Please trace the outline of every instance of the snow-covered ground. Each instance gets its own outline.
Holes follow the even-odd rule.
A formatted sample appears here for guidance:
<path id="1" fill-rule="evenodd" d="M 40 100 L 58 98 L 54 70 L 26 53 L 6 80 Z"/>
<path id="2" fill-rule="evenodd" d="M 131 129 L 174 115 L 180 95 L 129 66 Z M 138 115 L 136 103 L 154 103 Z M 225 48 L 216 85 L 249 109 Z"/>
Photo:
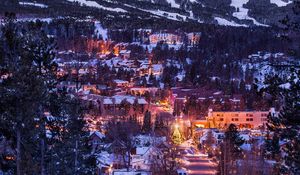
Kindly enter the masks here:
<path id="1" fill-rule="evenodd" d="M 123 9 L 119 8 L 115 8 L 107 7 L 101 5 L 94 1 L 84 0 L 68 0 L 66 1 L 73 2 L 77 2 L 81 5 L 84 6 L 84 5 L 89 7 L 93 7 L 101 9 L 110 11 L 121 12 L 126 13 L 127 11 Z"/>
<path id="2" fill-rule="evenodd" d="M 133 8 L 146 12 L 150 13 L 156 16 L 161 17 L 167 18 L 171 20 L 180 21 L 186 21 L 187 18 L 188 17 L 177 13 L 169 12 L 161 10 L 157 9 L 159 10 L 151 10 L 139 8 L 136 7 L 128 4 L 125 4 L 125 6 Z"/>
<path id="3" fill-rule="evenodd" d="M 172 66 L 177 68 L 178 69 L 178 73 L 177 73 L 176 77 L 178 80 L 179 81 L 183 81 L 184 77 L 185 79 L 186 73 L 184 69 L 183 70 L 182 64 L 177 61 L 168 59 L 167 60 L 166 66 L 169 67 L 171 67 Z M 192 63 L 190 59 L 187 59 L 186 62 L 189 63 L 187 64 Z"/>
<path id="4" fill-rule="evenodd" d="M 181 15 L 176 13 L 165 12 L 163 13 L 169 14 L 170 18 L 168 19 L 177 20 L 179 19 L 175 18 L 174 19 L 174 14 L 176 18 L 176 14 L 177 15 L 181 17 L 185 20 L 186 20 L 186 16 Z M 172 6 L 170 7 L 176 8 L 180 8 L 180 4 L 178 4 L 174 1 L 176 0 L 165 0 Z M 199 19 L 194 18 L 194 15 L 191 9 L 190 11 L 188 11 L 190 15 L 189 16 L 190 18 L 195 20 L 199 22 L 199 23 L 203 23 L 203 21 Z M 192 3 L 200 3 L 196 0 L 188 0 Z M 158 15 L 161 16 L 161 14 Z"/>
<path id="5" fill-rule="evenodd" d="M 95 24 L 95 32 L 94 30 L 95 36 L 96 34 L 98 38 L 100 35 L 101 35 L 103 39 L 103 40 L 107 40 L 108 38 L 108 33 L 106 29 L 104 29 L 99 21 L 95 21 L 94 26 Z"/>
<path id="6" fill-rule="evenodd" d="M 247 25 L 243 24 L 239 24 L 233 21 L 230 21 L 223 18 L 217 17 L 213 18 L 216 20 L 217 20 L 218 24 L 221 25 L 227 26 L 242 27 L 247 27 Z"/>
<path id="7" fill-rule="evenodd" d="M 51 18 L 18 18 L 17 21 L 20 22 L 36 22 L 38 20 L 44 22 L 50 23 L 53 19 Z"/>
<path id="8" fill-rule="evenodd" d="M 33 6 L 43 8 L 48 8 L 48 6 L 44 4 L 32 2 L 19 2 L 19 5 L 26 6 Z"/>
<path id="9" fill-rule="evenodd" d="M 159 10 L 150 10 L 140 9 L 146 12 L 148 12 L 161 17 L 165 17 L 172 20 L 181 21 L 181 19 L 185 21 L 187 17 L 183 15 L 177 14 L 179 13 L 175 13 Z"/>
<path id="10" fill-rule="evenodd" d="M 191 3 L 200 3 L 196 0 L 190 0 Z"/>
<path id="11" fill-rule="evenodd" d="M 286 59 L 284 54 L 282 53 L 262 53 L 258 52 L 257 54 L 252 54 L 247 57 L 250 59 L 256 59 L 261 61 L 247 62 L 242 64 L 241 67 L 243 72 L 244 80 L 245 78 L 245 74 L 247 70 L 248 69 L 254 72 L 254 78 L 258 81 L 254 83 L 258 86 L 258 89 L 264 88 L 268 85 L 265 84 L 265 80 L 267 76 L 274 76 L 275 74 L 284 79 L 290 76 L 290 72 L 287 70 L 278 69 L 276 66 L 272 66 L 268 60 L 272 57 L 278 59 L 276 60 L 280 60 L 281 63 L 276 63 L 279 64 L 285 65 L 294 64 L 299 64 L 297 63 L 290 63 L 289 59 L 284 61 L 283 59 Z M 285 83 L 280 86 L 282 88 L 289 88 L 290 84 L 289 83 Z M 299 80 L 294 80 L 297 81 Z"/>
<path id="12" fill-rule="evenodd" d="M 286 1 L 288 2 L 281 0 L 271 0 L 269 1 L 273 4 L 275 4 L 279 7 L 283 7 L 286 6 L 291 3 L 292 3 L 292 0 Z"/>
<path id="13" fill-rule="evenodd" d="M 233 16 L 241 20 L 252 20 L 254 24 L 259 26 L 263 26 L 267 27 L 269 25 L 262 24 L 256 21 L 257 20 L 253 18 L 249 16 L 248 17 L 248 13 L 249 9 L 244 8 L 243 5 L 248 3 L 249 0 L 231 0 L 231 2 L 230 6 L 235 7 L 236 11 L 236 12 L 233 13 Z"/>
<path id="14" fill-rule="evenodd" d="M 171 7 L 178 8 L 180 8 L 180 5 L 175 2 L 175 0 L 167 0 L 168 3 L 171 4 Z"/>

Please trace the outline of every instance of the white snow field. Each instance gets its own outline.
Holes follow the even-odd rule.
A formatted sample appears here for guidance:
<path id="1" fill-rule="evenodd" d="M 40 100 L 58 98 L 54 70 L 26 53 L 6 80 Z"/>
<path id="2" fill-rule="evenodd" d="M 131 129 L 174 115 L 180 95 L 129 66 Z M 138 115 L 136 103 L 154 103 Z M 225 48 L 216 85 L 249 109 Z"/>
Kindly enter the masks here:
<path id="1" fill-rule="evenodd" d="M 119 8 L 115 8 L 107 7 L 101 5 L 94 1 L 84 0 L 68 0 L 66 1 L 73 2 L 77 2 L 81 5 L 83 6 L 84 5 L 89 7 L 93 7 L 101 9 L 110 11 L 121 12 L 126 13 L 127 11 L 123 9 Z"/>
<path id="2" fill-rule="evenodd" d="M 227 26 L 242 27 L 247 27 L 247 25 L 243 24 L 239 24 L 233 21 L 230 21 L 226 19 L 218 17 L 213 18 L 216 20 L 217 20 L 218 24 L 221 25 Z"/>
<path id="3" fill-rule="evenodd" d="M 31 2 L 19 2 L 19 5 L 26 6 L 33 6 L 43 8 L 48 8 L 48 6 L 44 4 Z"/>
<path id="4" fill-rule="evenodd" d="M 254 24 L 259 26 L 263 26 L 267 27 L 269 25 L 262 24 L 256 21 L 257 20 L 253 18 L 249 16 L 248 17 L 248 13 L 249 9 L 244 8 L 243 5 L 248 3 L 249 0 L 231 0 L 231 2 L 230 6 L 235 7 L 236 11 L 236 12 L 233 13 L 233 16 L 241 20 L 252 20 Z"/>
<path id="5" fill-rule="evenodd" d="M 269 1 L 273 4 L 275 4 L 279 7 L 283 7 L 286 6 L 291 3 L 292 3 L 292 0 L 285 1 L 281 0 L 271 0 Z"/>
<path id="6" fill-rule="evenodd" d="M 95 36 L 96 34 L 98 38 L 100 35 L 101 35 L 103 39 L 103 40 L 107 40 L 108 38 L 108 34 L 106 33 L 108 33 L 106 29 L 104 29 L 99 21 L 95 21 L 94 26 L 95 24 L 95 32 L 94 30 Z"/>

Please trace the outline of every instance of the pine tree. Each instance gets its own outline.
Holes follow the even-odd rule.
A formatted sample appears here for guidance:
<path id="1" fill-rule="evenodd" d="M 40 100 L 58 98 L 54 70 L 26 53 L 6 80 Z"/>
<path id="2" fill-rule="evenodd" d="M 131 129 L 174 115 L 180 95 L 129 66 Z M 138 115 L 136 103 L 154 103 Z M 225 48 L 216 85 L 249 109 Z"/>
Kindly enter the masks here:
<path id="1" fill-rule="evenodd" d="M 147 133 L 151 132 L 152 127 L 151 126 L 151 112 L 147 110 L 145 113 L 143 123 L 143 130 L 146 134 Z"/>
<path id="2" fill-rule="evenodd" d="M 66 171 L 71 166 L 72 174 L 84 174 L 83 172 L 89 174 L 85 168 L 90 164 L 82 161 L 83 157 L 89 157 L 88 152 L 83 150 L 88 148 L 83 140 L 87 138 L 83 116 L 73 105 L 64 105 L 67 101 L 72 104 L 64 94 L 60 94 L 55 88 L 57 82 L 56 71 L 56 65 L 54 61 L 54 50 L 55 46 L 45 33 L 41 32 L 40 28 L 41 24 L 32 24 L 29 30 L 25 30 L 19 25 L 14 23 L 15 20 L 11 14 L 5 21 L 5 25 L 3 29 L 3 34 L 0 38 L 0 48 L 1 76 L 8 76 L 0 84 L 1 127 L 12 135 L 10 147 L 15 148 L 16 152 L 13 154 L 15 162 L 15 174 L 19 175 L 24 174 L 56 174 L 57 167 L 57 163 L 69 164 L 65 168 Z M 62 163 L 57 158 L 67 158 Z M 72 159 L 67 159 L 68 155 L 73 156 Z M 62 174 L 68 174 L 65 170 Z M 62 153 L 70 153 L 67 155 Z"/>
<path id="3" fill-rule="evenodd" d="M 278 115 L 269 115 L 267 127 L 274 133 L 275 136 L 279 135 L 280 139 L 286 141 L 286 145 L 283 150 L 284 154 L 280 161 L 281 169 L 281 173 L 296 174 L 300 174 L 300 113 L 300 82 L 299 80 L 300 76 L 300 72 L 293 71 L 288 81 L 289 86 L 290 85 L 288 89 L 283 89 L 281 93 L 282 97 L 284 101 L 284 105 L 282 109 Z"/>
<path id="4" fill-rule="evenodd" d="M 278 134 L 274 134 L 273 137 L 271 137 L 269 132 L 268 132 L 266 137 L 268 137 L 265 140 L 265 144 L 264 153 L 267 158 L 276 159 L 277 156 L 279 156 L 280 152 L 279 139 Z M 269 119 L 272 116 L 268 116 Z M 270 113 L 269 115 L 271 115 Z"/>
<path id="5" fill-rule="evenodd" d="M 225 137 L 224 141 L 229 143 L 231 151 L 231 156 L 234 158 L 238 158 L 240 156 L 241 152 L 240 146 L 244 143 L 244 141 L 240 136 L 239 132 L 234 124 L 230 124 L 228 128 L 225 133 Z"/>
<path id="6" fill-rule="evenodd" d="M 53 134 L 55 135 L 55 128 L 59 127 L 60 131 L 57 131 L 57 139 L 51 146 L 50 153 L 51 151 L 51 161 L 48 165 L 52 167 L 51 170 L 54 174 L 92 174 L 95 170 L 96 164 L 94 157 L 90 153 L 90 146 L 88 145 L 89 133 L 85 122 L 83 118 L 84 110 L 80 102 L 77 98 L 62 95 L 60 98 L 62 107 L 57 116 L 53 116 L 52 122 L 54 122 Z M 56 167 L 52 164 L 59 164 L 59 167 Z"/>
<path id="7" fill-rule="evenodd" d="M 15 136 L 16 152 L 16 174 L 29 173 L 27 174 L 38 173 L 45 174 L 44 164 L 45 136 L 45 117 L 44 112 L 48 102 L 49 95 L 53 89 L 55 82 L 55 76 L 56 66 L 53 62 L 54 58 L 52 52 L 53 46 L 45 33 L 40 32 L 40 24 L 30 25 L 30 31 L 26 30 L 22 30 L 22 26 L 15 24 L 15 17 L 11 14 L 4 19 L 6 24 L 3 29 L 3 35 L 1 35 L 1 75 L 8 75 L 1 84 L 1 105 L 3 105 L 4 112 L 1 116 L 6 125 Z"/>
<path id="8" fill-rule="evenodd" d="M 244 94 L 246 91 L 245 81 L 242 79 L 239 86 L 239 93 Z"/>
<path id="9" fill-rule="evenodd" d="M 221 174 L 227 174 L 234 169 L 235 163 L 236 160 L 241 156 L 242 152 L 240 147 L 244 142 L 245 141 L 241 138 L 236 126 L 234 124 L 230 124 L 225 133 L 225 137 L 223 142 L 221 145 L 221 151 L 219 167 Z"/>

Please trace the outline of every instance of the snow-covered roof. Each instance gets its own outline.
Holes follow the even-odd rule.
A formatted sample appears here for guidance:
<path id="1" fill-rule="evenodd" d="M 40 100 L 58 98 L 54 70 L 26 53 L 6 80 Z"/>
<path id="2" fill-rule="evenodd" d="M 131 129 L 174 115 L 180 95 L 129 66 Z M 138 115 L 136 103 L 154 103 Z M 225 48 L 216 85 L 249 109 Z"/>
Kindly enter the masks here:
<path id="1" fill-rule="evenodd" d="M 134 104 L 135 100 L 134 98 L 126 98 L 126 101 L 130 103 L 130 104 Z"/>
<path id="2" fill-rule="evenodd" d="M 148 104 L 148 103 L 145 99 L 141 98 L 138 99 L 138 104 Z"/>
<path id="3" fill-rule="evenodd" d="M 113 104 L 113 102 L 111 98 L 106 98 L 103 100 L 103 104 Z"/>
<path id="4" fill-rule="evenodd" d="M 116 82 L 114 83 L 121 84 L 125 84 L 130 82 L 123 80 L 117 79 L 112 81 Z"/>
<path id="5" fill-rule="evenodd" d="M 95 132 L 90 132 L 90 136 L 94 134 L 98 137 L 100 138 L 104 138 L 106 136 L 104 134 L 98 131 L 93 131 Z"/>
<path id="6" fill-rule="evenodd" d="M 120 54 L 130 54 L 132 52 L 129 50 L 122 50 L 121 49 Z"/>
<path id="7" fill-rule="evenodd" d="M 147 135 L 137 135 L 139 136 L 135 136 L 134 139 L 135 140 L 138 142 L 136 144 L 140 146 L 141 147 L 142 147 L 150 143 L 153 145 L 161 144 L 162 143 L 166 142 L 166 137 L 159 137 Z"/>
<path id="8" fill-rule="evenodd" d="M 101 153 L 97 155 L 97 164 L 98 162 L 97 166 L 100 167 L 110 167 L 110 165 L 112 165 L 114 161 L 114 155 L 112 154 L 107 153 L 109 152 L 104 151 L 102 152 Z"/>
<path id="9" fill-rule="evenodd" d="M 230 99 L 230 101 L 235 102 L 240 102 L 241 100 L 240 99 L 236 99 L 234 98 L 235 99 Z"/>
<path id="10" fill-rule="evenodd" d="M 140 69 L 148 69 L 149 65 L 144 64 L 140 66 Z"/>
<path id="11" fill-rule="evenodd" d="M 151 148 L 149 147 L 137 147 L 136 150 L 136 154 L 139 155 L 143 155 L 147 153 L 147 151 Z"/>
<path id="12" fill-rule="evenodd" d="M 249 141 L 250 140 L 250 136 L 246 134 L 242 134 L 240 135 L 245 141 Z"/>
<path id="13" fill-rule="evenodd" d="M 244 144 L 240 146 L 240 148 L 246 151 L 251 151 L 251 144 Z"/>
<path id="14" fill-rule="evenodd" d="M 214 95 L 218 95 L 222 94 L 222 91 L 218 91 L 214 93 L 212 94 Z"/>

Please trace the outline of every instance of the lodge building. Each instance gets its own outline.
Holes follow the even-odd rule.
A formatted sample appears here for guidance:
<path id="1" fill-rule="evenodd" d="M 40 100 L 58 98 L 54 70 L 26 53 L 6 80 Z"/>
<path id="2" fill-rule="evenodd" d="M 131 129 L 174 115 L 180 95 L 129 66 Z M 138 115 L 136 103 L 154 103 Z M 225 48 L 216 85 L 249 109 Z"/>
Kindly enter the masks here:
<path id="1" fill-rule="evenodd" d="M 240 128 L 249 128 L 253 129 L 263 127 L 267 122 L 267 117 L 269 113 L 272 113 L 276 115 L 275 109 L 271 107 L 270 111 L 219 111 L 214 111 L 210 108 L 209 110 L 207 118 L 207 125 L 211 128 L 218 128 L 220 129 L 228 127 L 230 124 L 234 124 Z"/>

